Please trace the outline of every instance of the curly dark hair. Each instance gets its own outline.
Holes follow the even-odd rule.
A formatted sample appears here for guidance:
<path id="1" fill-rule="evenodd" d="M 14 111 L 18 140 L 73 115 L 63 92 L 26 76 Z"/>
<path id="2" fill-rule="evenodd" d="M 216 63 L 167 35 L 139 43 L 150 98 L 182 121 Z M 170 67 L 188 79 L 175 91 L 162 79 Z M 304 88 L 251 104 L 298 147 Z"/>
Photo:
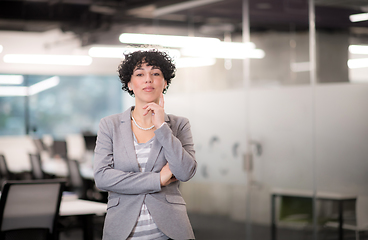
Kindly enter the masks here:
<path id="1" fill-rule="evenodd" d="M 171 57 L 167 53 L 163 52 L 153 49 L 154 50 L 140 51 L 136 51 L 131 53 L 125 54 L 125 59 L 119 64 L 118 68 L 118 72 L 120 80 L 122 84 L 122 90 L 127 91 L 131 96 L 135 96 L 134 95 L 133 91 L 129 90 L 128 83 L 130 82 L 133 72 L 136 67 L 140 67 L 143 62 L 150 66 L 154 66 L 159 68 L 163 74 L 164 78 L 167 82 L 167 86 L 162 93 L 166 93 L 167 90 L 171 82 L 171 79 L 175 77 L 176 68 Z"/>

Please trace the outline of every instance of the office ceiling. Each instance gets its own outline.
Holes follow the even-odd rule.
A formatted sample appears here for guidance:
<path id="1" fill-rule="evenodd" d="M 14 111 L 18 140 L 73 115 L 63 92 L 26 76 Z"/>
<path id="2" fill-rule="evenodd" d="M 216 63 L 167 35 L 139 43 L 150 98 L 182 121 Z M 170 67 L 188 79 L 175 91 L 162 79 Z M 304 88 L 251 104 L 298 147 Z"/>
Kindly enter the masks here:
<path id="1" fill-rule="evenodd" d="M 0 30 L 42 32 L 57 28 L 74 33 L 81 38 L 84 45 L 101 42 L 102 37 L 97 37 L 105 34 L 105 42 L 111 34 L 116 34 L 124 29 L 134 30 L 138 26 L 144 25 L 156 29 L 166 27 L 187 29 L 187 34 L 192 29 L 196 35 L 219 35 L 224 36 L 225 33 L 242 33 L 242 0 L 201 0 L 195 1 L 179 0 L 42 0 L 0 0 Z M 308 29 L 308 0 L 249 0 L 249 11 L 251 31 L 277 30 Z M 315 0 L 316 6 L 316 26 L 321 28 L 334 29 L 346 29 L 352 26 L 368 26 L 366 22 L 352 24 L 347 17 L 351 14 L 365 11 L 368 5 L 368 0 Z"/>

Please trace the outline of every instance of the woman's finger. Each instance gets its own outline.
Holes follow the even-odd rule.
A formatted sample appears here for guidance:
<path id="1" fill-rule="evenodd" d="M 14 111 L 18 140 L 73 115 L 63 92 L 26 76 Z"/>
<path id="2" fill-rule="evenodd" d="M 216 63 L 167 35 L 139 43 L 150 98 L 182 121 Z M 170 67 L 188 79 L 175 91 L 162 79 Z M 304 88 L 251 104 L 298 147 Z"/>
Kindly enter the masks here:
<path id="1" fill-rule="evenodd" d="M 149 103 L 143 107 L 143 109 L 147 110 L 143 112 L 145 113 L 143 114 L 144 116 L 148 114 L 149 111 L 152 111 L 152 113 L 155 113 L 155 110 L 158 110 L 158 105 L 154 103 Z"/>
<path id="2" fill-rule="evenodd" d="M 151 110 L 157 106 L 159 106 L 155 103 L 149 103 L 147 104 L 141 108 L 145 109 L 150 108 L 151 108 Z"/>
<path id="3" fill-rule="evenodd" d="M 164 97 L 163 93 L 161 93 L 159 103 L 159 107 L 160 105 L 163 109 L 164 107 Z"/>
<path id="4" fill-rule="evenodd" d="M 147 105 L 148 106 L 142 107 L 146 110 L 143 112 L 143 116 L 145 116 L 151 111 L 152 111 L 151 107 Z"/>

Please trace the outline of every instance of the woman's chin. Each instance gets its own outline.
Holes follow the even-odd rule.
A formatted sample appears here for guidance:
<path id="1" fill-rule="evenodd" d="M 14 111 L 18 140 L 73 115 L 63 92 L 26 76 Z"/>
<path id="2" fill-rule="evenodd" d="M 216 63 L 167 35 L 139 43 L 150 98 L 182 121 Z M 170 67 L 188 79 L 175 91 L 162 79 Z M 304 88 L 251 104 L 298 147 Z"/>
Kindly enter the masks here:
<path id="1" fill-rule="evenodd" d="M 155 97 L 157 96 L 147 96 L 139 98 L 142 102 L 144 102 L 149 103 L 154 102 L 158 103 L 159 101 L 159 97 L 161 96 Z"/>

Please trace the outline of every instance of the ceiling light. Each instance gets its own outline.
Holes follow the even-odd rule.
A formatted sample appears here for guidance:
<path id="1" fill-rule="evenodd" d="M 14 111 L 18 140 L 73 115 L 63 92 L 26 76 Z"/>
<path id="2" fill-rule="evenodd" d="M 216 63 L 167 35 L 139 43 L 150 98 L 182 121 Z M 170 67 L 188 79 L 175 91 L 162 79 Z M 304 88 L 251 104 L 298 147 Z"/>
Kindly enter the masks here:
<path id="1" fill-rule="evenodd" d="M 349 52 L 353 54 L 368 54 L 368 45 L 350 45 L 349 48 Z"/>
<path id="2" fill-rule="evenodd" d="M 0 96 L 27 96 L 28 88 L 29 87 L 1 87 L 0 90 Z"/>
<path id="3" fill-rule="evenodd" d="M 0 84 L 6 84 L 17 85 L 22 83 L 24 79 L 23 75 L 0 75 Z"/>
<path id="4" fill-rule="evenodd" d="M 91 64 L 92 62 L 92 58 L 88 56 L 74 55 L 41 55 L 21 54 L 6 54 L 3 59 L 5 63 L 15 63 L 34 64 L 57 65 L 70 65 L 87 66 Z"/>
<path id="5" fill-rule="evenodd" d="M 201 46 L 211 44 L 219 43 L 221 41 L 216 38 L 196 37 L 165 35 L 143 34 L 129 33 L 122 33 L 119 38 L 120 42 L 130 44 L 139 44 L 156 45 L 166 47 L 176 47 L 176 48 L 192 46 L 200 45 Z"/>
<path id="6" fill-rule="evenodd" d="M 55 76 L 50 78 L 39 82 L 29 87 L 28 95 L 34 95 L 40 92 L 56 86 L 58 85 L 60 81 L 59 77 Z"/>
<path id="7" fill-rule="evenodd" d="M 180 58 L 175 61 L 177 63 L 175 64 L 177 68 L 181 68 L 196 67 L 210 66 L 215 64 L 216 63 L 216 59 L 214 58 L 192 58 L 189 57 L 185 58 Z"/>
<path id="8" fill-rule="evenodd" d="M 0 45 L 0 54 L 3 50 L 3 47 L 4 46 Z"/>
<path id="9" fill-rule="evenodd" d="M 137 51 L 146 51 L 151 49 L 153 48 L 132 48 L 112 47 L 91 47 L 88 52 L 91 57 L 112 58 L 124 58 L 124 54 L 128 54 Z M 175 49 L 157 49 L 159 50 L 167 53 L 171 58 L 175 59 L 180 57 L 180 51 Z"/>
<path id="10" fill-rule="evenodd" d="M 359 14 L 354 14 L 349 16 L 350 21 L 353 22 L 357 22 L 364 21 L 368 20 L 368 13 L 361 13 Z"/>
<path id="11" fill-rule="evenodd" d="M 29 87 L 1 87 L 0 90 L 0 96 L 30 96 L 46 90 L 56 86 L 58 85 L 60 81 L 59 77 L 55 76 L 48 79 L 39 82 Z"/>
<path id="12" fill-rule="evenodd" d="M 361 58 L 359 59 L 349 59 L 347 63 L 349 68 L 351 69 L 354 68 L 352 69 L 359 68 L 364 68 L 368 67 L 368 58 Z"/>
<path id="13" fill-rule="evenodd" d="M 264 51 L 260 49 L 255 49 L 255 44 L 250 42 L 246 43 L 226 42 L 221 42 L 216 44 L 204 46 L 196 46 L 185 48 L 181 50 L 182 55 L 186 56 L 199 57 L 210 57 L 214 58 L 235 59 L 240 59 L 253 58 L 260 59 L 264 57 L 265 55 Z"/>

